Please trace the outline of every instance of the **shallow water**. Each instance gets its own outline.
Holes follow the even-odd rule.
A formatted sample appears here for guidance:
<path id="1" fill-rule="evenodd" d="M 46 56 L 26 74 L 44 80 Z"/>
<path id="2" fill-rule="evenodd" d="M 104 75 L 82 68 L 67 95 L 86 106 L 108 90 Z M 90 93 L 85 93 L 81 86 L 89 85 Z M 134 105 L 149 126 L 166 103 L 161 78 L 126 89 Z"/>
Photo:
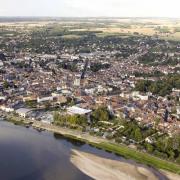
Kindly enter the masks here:
<path id="1" fill-rule="evenodd" d="M 134 161 L 125 159 L 112 153 L 97 149 L 91 146 L 84 143 L 80 142 L 55 134 L 48 132 L 39 132 L 35 129 L 16 126 L 14 124 L 4 121 L 0 121 L 0 180 L 72 180 L 87 180 L 91 178 L 84 174 L 78 169 L 70 162 L 71 152 L 72 149 L 76 149 L 82 151 L 88 152 L 103 157 L 136 164 Z M 151 169 L 160 179 L 167 179 L 157 171 L 153 169 Z"/>

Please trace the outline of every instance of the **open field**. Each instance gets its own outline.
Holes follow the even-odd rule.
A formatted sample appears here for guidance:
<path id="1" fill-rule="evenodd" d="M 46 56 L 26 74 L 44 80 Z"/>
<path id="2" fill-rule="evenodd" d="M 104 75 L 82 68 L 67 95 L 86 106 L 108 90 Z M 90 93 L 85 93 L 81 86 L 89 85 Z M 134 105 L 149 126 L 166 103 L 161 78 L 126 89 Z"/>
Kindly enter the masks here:
<path id="1" fill-rule="evenodd" d="M 107 28 L 95 28 L 79 29 L 74 29 L 70 31 L 73 33 L 73 31 L 82 31 L 80 32 L 87 31 L 102 31 L 102 33 L 99 33 L 96 35 L 101 36 L 106 36 L 110 35 L 119 36 L 125 36 L 140 35 L 155 36 L 159 36 L 159 38 L 169 40 L 180 40 L 180 32 L 175 32 L 176 27 L 177 28 L 180 28 L 180 24 L 174 26 L 171 24 L 168 25 L 170 26 L 166 26 L 154 25 L 155 26 L 149 25 L 140 25 L 142 24 L 137 25 L 133 25 L 125 27 L 116 27 L 118 26 L 116 23 L 115 25 L 111 25 L 106 27 Z M 165 33 L 161 32 L 166 28 L 169 32 L 168 33 L 164 32 Z M 158 29 L 159 27 L 159 31 Z"/>
<path id="2" fill-rule="evenodd" d="M 171 40 L 180 41 L 180 19 L 159 19 L 145 18 L 147 19 L 139 18 L 132 18 L 134 19 L 128 18 L 90 18 L 68 19 L 59 18 L 55 20 L 54 19 L 40 20 L 34 20 L 27 21 L 29 20 L 19 21 L 15 22 L 15 21 L 0 22 L 0 27 L 4 27 L 11 28 L 15 27 L 18 28 L 23 28 L 25 27 L 30 29 L 41 28 L 51 28 L 51 30 L 57 33 L 65 30 L 70 32 L 67 37 L 67 34 L 65 34 L 64 38 L 71 39 L 81 38 L 74 32 L 86 32 L 103 31 L 100 33 L 95 33 L 98 37 L 109 36 L 120 36 L 125 37 L 135 35 L 135 36 L 140 35 L 155 36 L 167 40 Z"/>

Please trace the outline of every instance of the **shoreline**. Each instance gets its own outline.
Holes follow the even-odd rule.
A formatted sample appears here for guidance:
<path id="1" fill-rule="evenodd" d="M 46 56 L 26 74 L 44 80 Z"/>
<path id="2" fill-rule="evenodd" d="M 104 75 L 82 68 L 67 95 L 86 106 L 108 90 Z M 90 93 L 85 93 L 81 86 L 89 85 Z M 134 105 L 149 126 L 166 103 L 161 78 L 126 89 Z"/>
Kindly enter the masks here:
<path id="1" fill-rule="evenodd" d="M 138 151 L 131 148 L 122 144 L 116 144 L 106 139 L 90 135 L 88 134 L 90 133 L 84 133 L 77 130 L 74 130 L 53 125 L 48 124 L 38 121 L 32 121 L 19 117 L 13 116 L 12 114 L 8 114 L 4 113 L 3 115 L 7 121 L 14 123 L 16 125 L 22 125 L 26 127 L 32 127 L 38 130 L 45 130 L 54 133 L 59 134 L 65 137 L 84 142 L 97 148 L 117 154 L 127 159 L 131 159 L 138 163 L 140 163 L 155 168 L 160 171 L 164 171 L 168 173 L 169 172 L 177 174 L 180 174 L 180 165 L 177 164 L 172 162 L 167 161 L 151 155 L 150 154 Z"/>
<path id="2" fill-rule="evenodd" d="M 113 160 L 100 157 L 96 155 L 76 150 L 72 150 L 71 161 L 76 167 L 84 173 L 93 178 L 94 179 L 100 180 L 102 179 L 107 180 L 111 179 L 112 180 L 119 180 L 123 179 L 136 180 L 150 180 L 167 179 L 167 177 L 163 174 L 155 174 L 152 170 L 147 167 L 143 167 L 135 164 L 131 164 L 127 162 L 122 162 L 117 160 Z"/>
<path id="3" fill-rule="evenodd" d="M 149 168 L 134 164 L 131 164 L 127 162 L 122 162 L 117 160 L 113 160 L 97 156 L 97 155 L 92 154 L 72 149 L 72 154 L 70 159 L 73 164 L 80 170 L 87 175 L 93 178 L 94 179 L 100 180 L 102 179 L 107 180 L 111 179 L 112 180 L 119 180 L 123 179 L 134 180 L 156 180 L 160 179 L 167 180 L 176 180 L 180 179 L 180 175 L 166 171 L 162 170 L 159 170 L 157 174 L 153 169 L 149 169 Z"/>

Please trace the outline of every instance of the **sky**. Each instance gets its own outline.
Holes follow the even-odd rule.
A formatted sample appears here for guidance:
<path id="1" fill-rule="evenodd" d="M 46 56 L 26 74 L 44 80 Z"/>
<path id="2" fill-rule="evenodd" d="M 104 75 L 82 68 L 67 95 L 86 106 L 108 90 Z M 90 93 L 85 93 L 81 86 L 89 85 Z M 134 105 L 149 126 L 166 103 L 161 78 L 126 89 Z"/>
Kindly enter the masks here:
<path id="1" fill-rule="evenodd" d="M 180 0 L 0 0 L 0 16 L 41 16 L 64 17 L 98 17 L 102 16 L 109 17 L 167 17 L 180 18 Z"/>

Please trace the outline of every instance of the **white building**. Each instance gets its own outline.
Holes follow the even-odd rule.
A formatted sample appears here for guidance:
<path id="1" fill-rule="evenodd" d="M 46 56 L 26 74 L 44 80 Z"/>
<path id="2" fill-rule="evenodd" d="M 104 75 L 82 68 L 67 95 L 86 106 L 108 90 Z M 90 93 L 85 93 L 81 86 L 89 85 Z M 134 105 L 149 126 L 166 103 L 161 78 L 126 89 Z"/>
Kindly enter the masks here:
<path id="1" fill-rule="evenodd" d="M 142 96 L 144 95 L 142 95 L 137 96 L 141 99 L 140 100 L 146 101 L 150 98 L 146 95 Z"/>
<path id="2" fill-rule="evenodd" d="M 93 110 L 89 110 L 81 108 L 76 106 L 72 106 L 72 107 L 67 108 L 67 113 L 71 115 L 76 115 L 74 114 L 83 115 L 87 115 L 91 113 L 92 111 Z"/>
<path id="3" fill-rule="evenodd" d="M 8 107 L 7 107 L 3 105 L 4 106 L 0 106 L 0 109 L 6 112 L 13 112 L 14 110 L 14 108 Z"/>
<path id="4" fill-rule="evenodd" d="M 76 78 L 74 81 L 74 85 L 76 86 L 80 86 L 80 78 Z"/>
<path id="5" fill-rule="evenodd" d="M 5 96 L 0 96 L 0 100 L 6 100 L 8 98 Z"/>
<path id="6" fill-rule="evenodd" d="M 0 59 L 0 66 L 4 66 L 3 60 L 2 62 Z"/>
<path id="7" fill-rule="evenodd" d="M 179 116 L 180 114 L 180 106 L 178 106 L 176 107 L 177 113 Z"/>
<path id="8" fill-rule="evenodd" d="M 53 101 L 53 97 L 51 96 L 49 97 L 41 97 L 43 98 L 38 97 L 37 100 L 38 103 L 49 101 Z"/>
<path id="9" fill-rule="evenodd" d="M 16 112 L 19 116 L 26 118 L 28 113 L 32 111 L 31 109 L 25 108 L 19 108 L 21 109 L 17 109 Z"/>

